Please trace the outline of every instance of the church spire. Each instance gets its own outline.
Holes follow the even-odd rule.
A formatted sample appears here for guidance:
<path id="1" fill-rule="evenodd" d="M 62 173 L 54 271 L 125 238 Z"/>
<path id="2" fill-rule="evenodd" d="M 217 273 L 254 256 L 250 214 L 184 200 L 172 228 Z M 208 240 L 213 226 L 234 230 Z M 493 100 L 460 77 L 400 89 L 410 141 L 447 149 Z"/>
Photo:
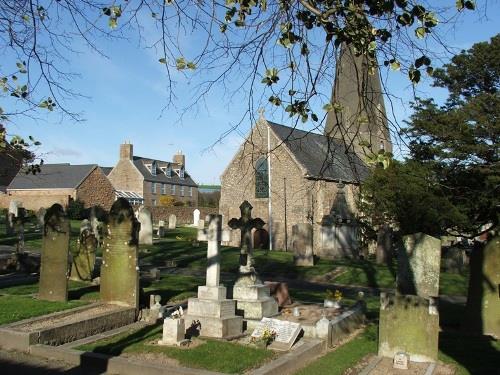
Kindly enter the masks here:
<path id="1" fill-rule="evenodd" d="M 369 74 L 368 60 L 366 56 L 356 56 L 352 48 L 342 44 L 336 68 L 336 72 L 331 101 L 334 107 L 327 115 L 325 130 L 325 135 L 338 139 L 360 155 L 369 155 L 383 149 L 388 152 L 392 152 L 392 144 L 390 138 L 380 79 L 378 68 L 376 66 L 373 74 Z"/>

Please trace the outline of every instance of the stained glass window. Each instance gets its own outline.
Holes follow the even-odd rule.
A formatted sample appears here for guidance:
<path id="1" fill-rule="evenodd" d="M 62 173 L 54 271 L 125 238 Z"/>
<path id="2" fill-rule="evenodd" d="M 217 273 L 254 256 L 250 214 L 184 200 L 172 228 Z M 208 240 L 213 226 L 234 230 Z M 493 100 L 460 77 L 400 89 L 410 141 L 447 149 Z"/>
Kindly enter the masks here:
<path id="1" fill-rule="evenodd" d="M 262 157 L 257 160 L 255 167 L 255 198 L 269 198 L 269 180 L 268 171 L 267 158 Z"/>

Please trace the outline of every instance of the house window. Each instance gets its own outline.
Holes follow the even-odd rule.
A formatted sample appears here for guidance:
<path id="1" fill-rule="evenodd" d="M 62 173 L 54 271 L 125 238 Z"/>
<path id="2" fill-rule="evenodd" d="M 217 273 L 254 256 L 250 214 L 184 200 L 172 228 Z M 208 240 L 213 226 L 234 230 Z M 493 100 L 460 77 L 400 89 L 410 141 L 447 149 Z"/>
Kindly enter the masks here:
<path id="1" fill-rule="evenodd" d="M 185 174 L 184 168 L 180 168 L 179 172 L 179 176 L 182 180 L 183 178 L 184 180 Z"/>
<path id="2" fill-rule="evenodd" d="M 164 195 L 166 194 L 166 184 L 162 183 L 161 186 L 161 194 Z"/>
<path id="3" fill-rule="evenodd" d="M 151 166 L 151 174 L 154 176 L 158 175 L 157 174 L 157 165 L 156 161 L 153 161 L 152 165 Z"/>
<path id="4" fill-rule="evenodd" d="M 262 157 L 257 160 L 255 168 L 255 198 L 269 198 L 269 179 L 267 161 L 266 157 Z"/>
<path id="5" fill-rule="evenodd" d="M 193 195 L 193 188 L 191 187 L 189 187 L 189 196 L 192 197 Z"/>
<path id="6" fill-rule="evenodd" d="M 172 184 L 171 187 L 171 195 L 175 195 L 175 186 L 177 185 Z"/>
<path id="7" fill-rule="evenodd" d="M 154 198 L 152 201 L 152 205 L 155 206 L 157 205 L 157 202 Z"/>
<path id="8" fill-rule="evenodd" d="M 151 192 L 154 194 L 156 194 L 156 184 L 157 183 L 153 182 L 151 184 Z"/>
<path id="9" fill-rule="evenodd" d="M 172 175 L 172 169 L 171 165 L 168 165 L 167 169 L 166 170 L 166 175 L 167 177 L 171 177 Z"/>
<path id="10" fill-rule="evenodd" d="M 184 196 L 184 186 L 180 186 L 180 195 L 183 196 Z"/>

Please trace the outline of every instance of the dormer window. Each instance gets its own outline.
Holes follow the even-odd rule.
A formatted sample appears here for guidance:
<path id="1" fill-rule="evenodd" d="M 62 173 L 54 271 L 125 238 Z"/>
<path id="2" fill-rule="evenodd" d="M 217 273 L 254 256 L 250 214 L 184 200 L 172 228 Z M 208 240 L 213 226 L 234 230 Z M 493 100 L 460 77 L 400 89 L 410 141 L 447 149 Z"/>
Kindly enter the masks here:
<path id="1" fill-rule="evenodd" d="M 172 175 L 172 169 L 171 165 L 168 165 L 167 169 L 166 167 L 166 175 L 167 177 L 171 177 Z"/>
<path id="2" fill-rule="evenodd" d="M 151 166 L 151 174 L 154 176 L 158 175 L 157 174 L 157 165 L 156 161 L 153 161 L 152 165 Z"/>
<path id="3" fill-rule="evenodd" d="M 185 175 L 185 172 L 183 166 L 181 169 L 180 167 L 179 173 L 179 177 L 182 179 L 184 179 Z"/>

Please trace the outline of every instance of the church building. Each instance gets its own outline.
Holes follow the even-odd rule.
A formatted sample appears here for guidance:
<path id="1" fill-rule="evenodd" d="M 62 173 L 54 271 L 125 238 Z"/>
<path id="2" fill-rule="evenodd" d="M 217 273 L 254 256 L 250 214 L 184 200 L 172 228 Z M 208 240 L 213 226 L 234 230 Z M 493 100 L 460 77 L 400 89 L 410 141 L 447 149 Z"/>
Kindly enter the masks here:
<path id="1" fill-rule="evenodd" d="M 261 217 L 266 223 L 264 229 L 270 232 L 271 245 L 273 249 L 292 251 L 295 242 L 302 243 L 295 235 L 294 224 L 309 224 L 312 232 L 312 247 L 315 255 L 328 258 L 345 257 L 357 257 L 359 248 L 359 239 L 356 202 L 359 186 L 369 173 L 368 158 L 380 152 L 392 152 L 392 148 L 378 70 L 370 75 L 366 58 L 355 56 L 351 49 L 342 47 L 338 61 L 331 99 L 335 109 L 329 112 L 327 116 L 324 134 L 309 132 L 267 121 L 262 114 L 221 176 L 221 196 L 219 207 L 225 225 L 231 218 L 240 216 L 239 206 L 245 199 L 253 206 L 252 217 Z M 239 245 L 239 234 L 232 232 L 231 245 Z"/>

